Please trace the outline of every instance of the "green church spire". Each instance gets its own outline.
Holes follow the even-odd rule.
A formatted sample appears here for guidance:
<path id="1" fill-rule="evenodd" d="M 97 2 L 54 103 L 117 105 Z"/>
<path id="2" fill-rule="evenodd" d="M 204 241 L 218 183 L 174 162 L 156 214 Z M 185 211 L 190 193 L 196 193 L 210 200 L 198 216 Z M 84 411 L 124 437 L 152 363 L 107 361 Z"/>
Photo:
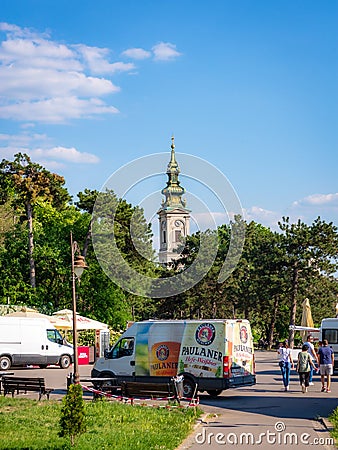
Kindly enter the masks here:
<path id="1" fill-rule="evenodd" d="M 180 171 L 179 165 L 176 160 L 174 138 L 172 135 L 171 154 L 171 158 L 166 171 L 168 178 L 167 184 L 165 188 L 160 192 L 165 196 L 165 200 L 162 200 L 162 209 L 184 208 L 185 210 L 186 203 L 185 199 L 182 199 L 182 195 L 185 193 L 185 189 L 180 186 L 180 182 L 178 178 Z"/>

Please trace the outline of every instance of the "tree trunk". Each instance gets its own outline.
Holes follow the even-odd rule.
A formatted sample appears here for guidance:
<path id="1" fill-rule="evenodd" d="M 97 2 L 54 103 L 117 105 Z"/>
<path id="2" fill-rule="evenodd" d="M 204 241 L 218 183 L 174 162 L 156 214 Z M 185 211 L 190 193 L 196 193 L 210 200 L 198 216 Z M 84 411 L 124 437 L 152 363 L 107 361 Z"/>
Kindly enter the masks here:
<path id="1" fill-rule="evenodd" d="M 268 347 L 270 350 L 273 345 L 274 331 L 276 322 L 277 314 L 279 303 L 279 298 L 278 294 L 275 298 L 273 308 L 273 312 L 269 327 L 267 339 L 268 343 Z"/>
<path id="2" fill-rule="evenodd" d="M 28 249 L 29 257 L 30 279 L 30 283 L 33 288 L 37 287 L 36 286 L 36 282 L 35 263 L 33 255 L 34 247 L 33 225 L 33 220 L 32 205 L 28 202 L 26 205 L 26 209 L 28 221 Z"/>
<path id="3" fill-rule="evenodd" d="M 92 228 L 94 220 L 93 216 L 90 221 L 89 227 L 88 230 L 85 241 L 82 253 L 82 256 L 86 257 L 90 241 L 91 241 L 92 233 Z"/>
<path id="4" fill-rule="evenodd" d="M 290 325 L 295 325 L 296 318 L 297 302 L 297 298 L 299 281 L 299 277 L 298 262 L 296 261 L 293 267 L 293 272 L 292 289 L 291 298 L 290 319 Z M 295 332 L 294 329 L 290 329 L 289 332 L 289 344 L 290 348 L 293 348 L 294 344 L 294 336 Z"/>

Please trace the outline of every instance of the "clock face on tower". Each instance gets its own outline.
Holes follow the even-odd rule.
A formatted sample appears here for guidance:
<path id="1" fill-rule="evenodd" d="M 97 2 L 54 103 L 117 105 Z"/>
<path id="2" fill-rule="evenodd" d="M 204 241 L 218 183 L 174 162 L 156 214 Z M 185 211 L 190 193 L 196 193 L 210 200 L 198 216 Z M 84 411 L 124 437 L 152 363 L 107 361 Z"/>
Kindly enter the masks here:
<path id="1" fill-rule="evenodd" d="M 175 226 L 179 227 L 183 225 L 183 222 L 179 220 L 176 220 L 175 222 Z"/>

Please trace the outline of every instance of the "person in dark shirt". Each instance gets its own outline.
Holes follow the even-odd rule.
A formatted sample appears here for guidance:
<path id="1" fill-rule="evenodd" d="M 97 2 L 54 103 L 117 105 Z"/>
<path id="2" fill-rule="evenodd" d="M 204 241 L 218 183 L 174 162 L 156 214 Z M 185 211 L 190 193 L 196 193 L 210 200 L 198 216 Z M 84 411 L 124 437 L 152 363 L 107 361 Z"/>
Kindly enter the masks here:
<path id="1" fill-rule="evenodd" d="M 331 393 L 330 387 L 331 383 L 331 375 L 333 374 L 334 354 L 332 349 L 328 345 L 328 341 L 324 338 L 322 347 L 319 348 L 318 352 L 320 367 L 321 381 L 322 385 L 321 392 L 326 392 Z M 325 375 L 326 377 L 326 389 L 325 386 Z"/>

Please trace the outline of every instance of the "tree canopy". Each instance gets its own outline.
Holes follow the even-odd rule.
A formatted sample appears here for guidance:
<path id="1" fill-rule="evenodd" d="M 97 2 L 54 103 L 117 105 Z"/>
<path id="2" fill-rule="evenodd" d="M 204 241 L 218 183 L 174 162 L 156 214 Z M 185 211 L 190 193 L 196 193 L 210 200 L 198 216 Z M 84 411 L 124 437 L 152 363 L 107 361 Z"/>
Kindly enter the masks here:
<path id="1" fill-rule="evenodd" d="M 309 298 L 315 323 L 318 327 L 322 318 L 334 315 L 338 292 L 337 274 L 338 246 L 338 232 L 337 227 L 318 218 L 310 225 L 299 221 L 291 223 L 289 218 L 282 218 L 277 232 L 253 221 L 248 223 L 238 216 L 229 224 L 224 224 L 213 231 L 200 231 L 188 237 L 180 250 L 180 257 L 172 267 L 163 267 L 156 264 L 150 225 L 146 221 L 142 209 L 118 198 L 113 191 L 100 192 L 86 189 L 78 194 L 78 200 L 72 203 L 63 178 L 32 162 L 28 156 L 18 153 L 13 161 L 1 160 L 0 170 L 0 302 L 35 306 L 42 312 L 51 313 L 58 309 L 71 308 L 71 264 L 70 231 L 86 258 L 88 269 L 78 288 L 77 308 L 79 313 L 109 324 L 115 329 L 124 329 L 127 321 L 152 318 L 246 318 L 251 321 L 256 339 L 262 338 L 272 345 L 274 341 L 288 336 L 291 342 L 295 337 L 289 330 L 289 324 L 300 324 L 302 301 Z M 146 293 L 150 288 L 141 276 L 152 278 L 174 278 L 193 265 L 207 274 L 194 286 L 175 296 L 162 298 L 132 294 L 133 284 Z M 230 246 L 234 229 L 246 235 L 240 257 L 236 253 L 239 246 Z M 227 259 L 229 268 L 238 258 L 238 264 L 227 278 L 219 276 Z M 211 242 L 218 243 L 214 261 L 209 267 L 205 262 L 214 258 Z M 202 247 L 205 258 L 198 258 Z"/>

